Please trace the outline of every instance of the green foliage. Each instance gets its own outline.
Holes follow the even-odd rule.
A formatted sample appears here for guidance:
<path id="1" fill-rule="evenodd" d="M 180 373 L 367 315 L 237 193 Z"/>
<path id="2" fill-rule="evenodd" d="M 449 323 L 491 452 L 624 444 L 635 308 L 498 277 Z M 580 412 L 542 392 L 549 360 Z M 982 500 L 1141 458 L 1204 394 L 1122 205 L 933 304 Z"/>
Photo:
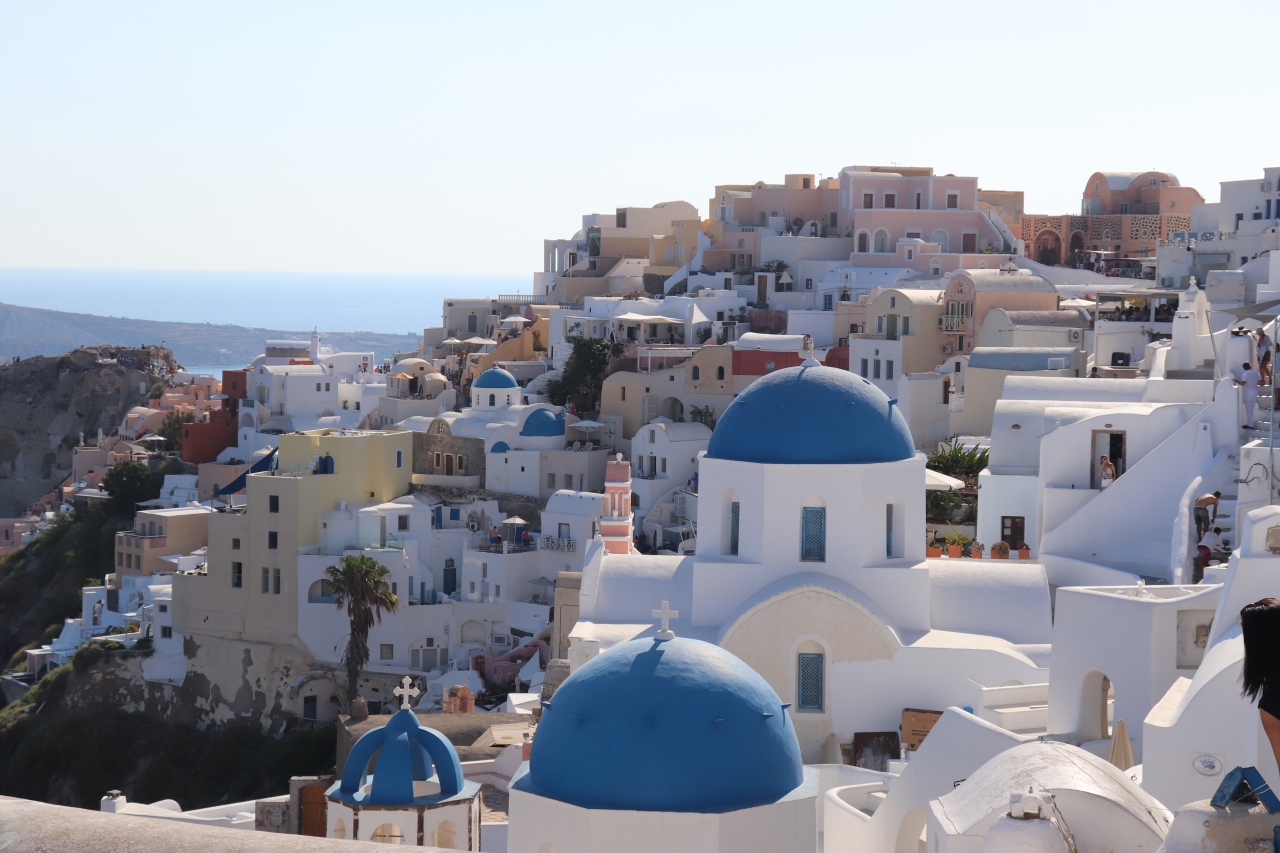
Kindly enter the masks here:
<path id="1" fill-rule="evenodd" d="M 104 652 L 113 651 L 117 651 L 125 649 L 124 643 L 112 640 L 109 640 L 102 643 L 101 647 Z"/>
<path id="2" fill-rule="evenodd" d="M 994 557 L 1002 557 L 1007 558 L 1010 553 L 1010 548 L 1007 542 L 1002 541 L 998 541 L 991 546 L 991 555 Z"/>
<path id="3" fill-rule="evenodd" d="M 555 405 L 564 405 L 574 397 L 585 397 L 590 401 L 588 408 L 593 408 L 599 399 L 603 382 L 608 374 L 610 361 L 624 351 L 623 344 L 604 340 L 575 336 L 567 339 L 572 349 L 559 376 L 548 381 L 545 386 L 547 398 Z"/>
<path id="4" fill-rule="evenodd" d="M 140 463 L 133 461 L 128 461 L 113 466 L 103 477 L 102 488 L 111 497 L 107 503 L 107 511 L 113 516 L 120 518 L 130 518 L 136 513 L 136 504 L 158 498 L 163 482 L 163 476 Z"/>
<path id="5" fill-rule="evenodd" d="M 80 647 L 72 656 L 71 664 L 77 673 L 83 673 L 101 660 L 104 654 L 102 649 L 97 643 L 90 643 Z"/>
<path id="6" fill-rule="evenodd" d="M 375 622 L 380 623 L 382 612 L 395 613 L 399 604 L 388 583 L 390 571 L 368 555 L 348 555 L 341 558 L 339 564 L 326 568 L 325 573 L 332 590 L 336 607 L 340 609 L 346 607 L 350 625 L 350 631 L 342 657 L 347 673 L 347 689 L 348 707 L 357 697 L 359 675 L 369 658 L 368 634 Z"/>
<path id="7" fill-rule="evenodd" d="M 134 643 L 133 650 L 151 650 L 153 647 L 153 637 L 149 634 L 141 638 Z"/>
<path id="8" fill-rule="evenodd" d="M 287 794 L 289 778 L 294 775 L 319 775 L 332 772 L 335 764 L 335 739 L 332 731 L 293 731 L 273 740 L 253 728 L 238 725 L 203 732 L 179 724 L 165 723 L 123 713 L 83 715 L 20 714 L 9 709 L 0 714 L 0 794 L 94 809 L 105 791 L 118 788 L 131 800 L 145 803 L 172 797 L 188 810 L 224 803 Z"/>
<path id="9" fill-rule="evenodd" d="M 180 450 L 182 441 L 182 425 L 188 423 L 193 423 L 197 420 L 192 412 L 181 412 L 173 411 L 168 414 L 160 427 L 156 429 L 155 434 L 167 440 L 169 449 Z"/>
<path id="10" fill-rule="evenodd" d="M 82 588 L 102 586 L 102 579 L 97 577 L 86 577 L 82 583 Z"/>
<path id="11" fill-rule="evenodd" d="M 188 469 L 187 464 L 182 461 L 179 457 L 169 456 L 162 461 L 155 472 L 162 478 L 167 475 L 181 475 L 195 472 Z"/>
<path id="12" fill-rule="evenodd" d="M 974 541 L 973 537 L 958 531 L 952 525 L 950 534 L 944 533 L 943 535 L 944 541 L 949 545 L 968 545 Z"/>
<path id="13" fill-rule="evenodd" d="M 24 704 L 38 706 L 43 704 L 59 702 L 65 693 L 66 687 L 73 667 L 69 664 L 65 664 L 49 672 L 28 691 L 21 701 Z"/>
<path id="14" fill-rule="evenodd" d="M 167 385 L 166 381 L 160 380 L 155 381 L 149 389 L 148 396 L 149 400 L 158 400 L 162 397 Z"/>
<path id="15" fill-rule="evenodd" d="M 81 590 L 90 577 L 99 578 L 114 570 L 114 534 L 122 524 L 97 507 L 60 516 L 41 534 L 23 547 L 0 559 L 0 660 L 7 660 L 17 652 L 21 664 L 20 649 L 38 647 L 48 627 L 81 613 Z"/>
<path id="16" fill-rule="evenodd" d="M 928 521 L 936 522 L 949 521 L 953 512 L 961 508 L 965 502 L 963 496 L 956 491 L 939 489 L 927 489 L 926 494 L 926 517 Z"/>
<path id="17" fill-rule="evenodd" d="M 928 458 L 926 467 L 935 471 L 958 478 L 975 477 L 989 465 L 989 449 L 975 447 L 967 448 L 960 444 L 957 437 L 953 437 L 949 441 L 944 443 Z"/>
<path id="18" fill-rule="evenodd" d="M 60 635 L 65 624 L 61 621 L 50 624 L 44 631 L 40 638 L 39 643 L 42 645 L 50 643 Z"/>

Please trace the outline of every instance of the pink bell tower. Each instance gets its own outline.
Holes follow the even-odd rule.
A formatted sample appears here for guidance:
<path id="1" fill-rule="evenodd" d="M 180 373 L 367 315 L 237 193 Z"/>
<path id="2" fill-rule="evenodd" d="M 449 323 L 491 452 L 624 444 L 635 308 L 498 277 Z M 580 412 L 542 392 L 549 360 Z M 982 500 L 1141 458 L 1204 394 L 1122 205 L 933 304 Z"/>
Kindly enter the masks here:
<path id="1" fill-rule="evenodd" d="M 606 499 L 605 514 L 601 521 L 600 531 L 608 554 L 634 554 L 631 496 L 631 467 L 629 462 L 623 460 L 623 454 L 617 453 L 613 461 L 608 461 L 606 465 L 605 490 Z"/>

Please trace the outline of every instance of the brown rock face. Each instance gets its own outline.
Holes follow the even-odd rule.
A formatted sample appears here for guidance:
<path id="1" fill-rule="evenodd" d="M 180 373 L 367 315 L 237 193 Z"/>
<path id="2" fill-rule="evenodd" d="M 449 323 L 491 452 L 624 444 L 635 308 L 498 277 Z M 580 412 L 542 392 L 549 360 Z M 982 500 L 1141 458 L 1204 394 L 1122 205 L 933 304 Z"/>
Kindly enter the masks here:
<path id="1" fill-rule="evenodd" d="M 79 350 L 57 358 L 35 357 L 19 362 L 0 365 L 0 517 L 13 517 L 57 487 L 71 472 L 72 452 L 82 431 L 86 437 L 95 437 L 99 429 L 110 436 L 130 408 L 147 403 L 147 390 L 158 380 L 137 367 L 99 363 L 95 352 Z"/>

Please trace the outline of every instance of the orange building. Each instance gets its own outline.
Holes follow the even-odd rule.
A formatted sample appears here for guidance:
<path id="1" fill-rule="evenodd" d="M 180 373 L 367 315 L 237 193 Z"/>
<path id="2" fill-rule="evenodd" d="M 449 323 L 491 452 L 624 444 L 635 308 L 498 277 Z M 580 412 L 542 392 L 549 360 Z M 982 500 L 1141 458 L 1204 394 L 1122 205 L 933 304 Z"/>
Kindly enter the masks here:
<path id="1" fill-rule="evenodd" d="M 1024 215 L 1020 222 L 1025 255 L 1043 264 L 1084 263 L 1085 253 L 1098 253 L 1108 264 L 1154 257 L 1158 242 L 1172 233 L 1190 231 L 1192 205 L 1205 203 L 1202 195 L 1195 188 L 1181 186 L 1176 176 L 1168 172 L 1150 171 L 1136 173 L 1096 172 L 1090 177 L 1082 194 L 1080 215 Z"/>

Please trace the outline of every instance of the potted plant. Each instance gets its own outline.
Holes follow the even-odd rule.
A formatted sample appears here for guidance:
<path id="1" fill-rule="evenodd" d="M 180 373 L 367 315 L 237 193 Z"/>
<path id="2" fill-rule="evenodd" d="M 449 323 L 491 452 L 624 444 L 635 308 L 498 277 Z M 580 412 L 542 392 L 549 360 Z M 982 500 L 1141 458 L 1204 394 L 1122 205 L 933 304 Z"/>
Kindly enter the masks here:
<path id="1" fill-rule="evenodd" d="M 975 540 L 969 546 L 969 556 L 975 559 L 981 559 L 983 556 L 984 544 Z"/>
<path id="2" fill-rule="evenodd" d="M 1009 559 L 1010 548 L 1007 542 L 1001 541 L 997 541 L 991 548 L 991 557 L 994 559 Z"/>
<path id="3" fill-rule="evenodd" d="M 1024 542 L 1020 542 L 1017 547 L 1019 558 L 1025 560 L 1030 559 L 1030 550 L 1028 544 Z"/>
<path id="4" fill-rule="evenodd" d="M 927 536 L 926 541 L 926 557 L 933 558 L 942 557 L 942 549 L 941 545 L 935 544 L 937 539 L 929 539 Z"/>
<path id="5" fill-rule="evenodd" d="M 958 531 L 952 525 L 952 533 L 943 535 L 947 545 L 947 556 L 950 558 L 958 558 L 962 556 L 964 548 L 967 544 L 973 541 L 972 537 Z"/>

